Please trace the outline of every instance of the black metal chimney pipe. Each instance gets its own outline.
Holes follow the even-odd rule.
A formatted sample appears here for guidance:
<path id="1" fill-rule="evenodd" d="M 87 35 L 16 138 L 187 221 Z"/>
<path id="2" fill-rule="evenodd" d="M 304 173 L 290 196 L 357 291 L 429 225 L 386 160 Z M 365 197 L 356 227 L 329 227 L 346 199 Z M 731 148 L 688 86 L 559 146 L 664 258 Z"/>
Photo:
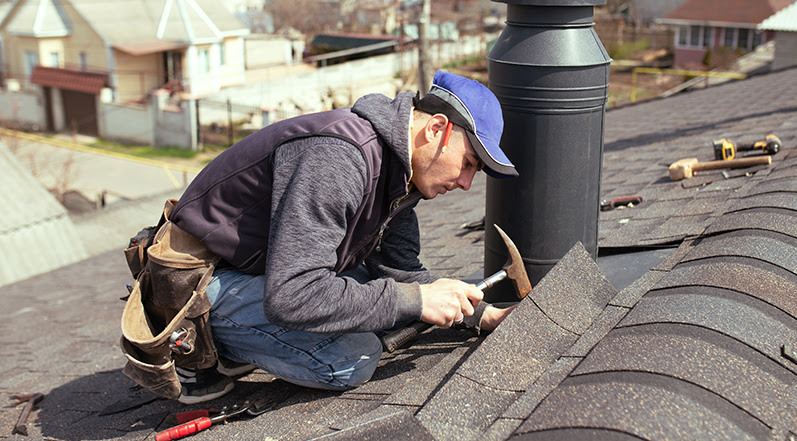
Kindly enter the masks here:
<path id="1" fill-rule="evenodd" d="M 594 6 L 605 4 L 607 0 L 493 0 L 507 4 L 507 25 L 488 57 L 488 85 L 501 103 L 505 125 L 500 145 L 520 174 L 518 178 L 506 180 L 488 178 L 486 204 L 485 275 L 493 274 L 503 266 L 508 256 L 504 243 L 492 225 L 497 224 L 513 239 L 524 259 L 531 283 L 535 284 L 580 240 L 593 258 L 597 257 L 599 198 L 605 107 L 607 101 L 610 59 L 593 28 Z M 487 293 L 484 298 L 492 302 L 517 300 L 510 283 L 501 283 Z"/>

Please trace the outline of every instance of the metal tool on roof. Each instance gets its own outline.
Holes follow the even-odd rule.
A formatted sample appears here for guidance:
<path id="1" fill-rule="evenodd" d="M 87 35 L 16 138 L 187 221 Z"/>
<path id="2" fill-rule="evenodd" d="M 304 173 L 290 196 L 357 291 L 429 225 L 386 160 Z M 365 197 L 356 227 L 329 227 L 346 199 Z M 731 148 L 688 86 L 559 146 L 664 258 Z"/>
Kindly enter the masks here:
<path id="1" fill-rule="evenodd" d="M 155 441 L 168 441 L 178 439 L 193 434 L 211 427 L 212 425 L 224 422 L 231 418 L 245 414 L 251 416 L 259 415 L 271 409 L 271 407 L 267 406 L 261 408 L 252 403 L 246 401 L 240 405 L 234 405 L 229 407 L 225 407 L 218 411 L 210 409 L 186 412 L 178 414 L 177 418 L 179 425 L 156 434 Z"/>
<path id="2" fill-rule="evenodd" d="M 606 211 L 614 209 L 620 207 L 631 207 L 640 204 L 642 201 L 642 197 L 637 195 L 638 196 L 631 196 L 615 198 L 610 200 L 602 200 L 600 206 L 600 211 Z"/>
<path id="3" fill-rule="evenodd" d="M 30 394 L 26 394 L 12 395 L 11 398 L 15 400 L 14 406 L 22 403 L 26 403 L 18 420 L 14 427 L 12 434 L 20 434 L 26 436 L 28 435 L 26 422 L 30 414 L 37 402 L 41 400 L 44 396 L 42 393 L 34 393 Z"/>
<path id="4" fill-rule="evenodd" d="M 754 157 L 728 160 L 707 161 L 702 163 L 696 158 L 688 158 L 677 161 L 669 166 L 669 175 L 671 179 L 675 181 L 685 179 L 692 178 L 696 172 L 710 170 L 751 167 L 757 165 L 766 165 L 771 164 L 771 156 L 768 155 Z"/>
<path id="5" fill-rule="evenodd" d="M 778 153 L 782 144 L 780 139 L 774 133 L 766 136 L 764 140 L 758 141 L 751 143 L 740 144 L 737 146 L 731 139 L 722 138 L 713 142 L 715 160 L 731 160 L 735 158 L 737 152 L 754 151 L 759 150 L 771 155 Z"/>
<path id="6" fill-rule="evenodd" d="M 507 248 L 508 256 L 506 262 L 502 268 L 476 285 L 479 289 L 483 291 L 493 286 L 501 280 L 507 279 L 511 280 L 518 298 L 522 301 L 532 289 L 530 281 L 527 274 L 524 262 L 516 246 L 504 231 L 496 225 L 494 225 L 501 236 Z M 415 322 L 410 325 L 381 338 L 384 349 L 388 352 L 393 352 L 434 325 L 422 322 Z"/>

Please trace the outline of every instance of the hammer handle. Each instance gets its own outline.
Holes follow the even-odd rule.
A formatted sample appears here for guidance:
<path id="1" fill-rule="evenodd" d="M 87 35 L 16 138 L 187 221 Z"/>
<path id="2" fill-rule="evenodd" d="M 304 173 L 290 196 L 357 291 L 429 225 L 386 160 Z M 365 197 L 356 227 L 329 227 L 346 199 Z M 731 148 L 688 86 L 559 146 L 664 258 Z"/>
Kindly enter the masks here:
<path id="1" fill-rule="evenodd" d="M 741 168 L 759 165 L 766 165 L 771 164 L 771 156 L 765 155 L 766 156 L 761 156 L 737 159 L 729 160 L 720 160 L 704 162 L 699 162 L 691 167 L 693 171 L 712 170 L 734 168 Z"/>
<path id="2" fill-rule="evenodd" d="M 406 327 L 388 334 L 381 338 L 383 347 L 386 351 L 391 353 L 416 337 L 425 331 L 432 327 L 432 325 L 424 322 L 416 321 Z M 507 272 L 502 269 L 482 281 L 475 286 L 483 291 L 491 286 L 507 277 Z"/>
<path id="3" fill-rule="evenodd" d="M 483 280 L 483 281 L 476 285 L 479 289 L 483 291 L 491 287 L 496 283 L 506 278 L 508 273 L 503 269 Z"/>
<path id="4" fill-rule="evenodd" d="M 384 349 L 390 354 L 425 331 L 434 325 L 419 321 L 416 321 L 405 327 L 389 334 L 381 338 Z"/>

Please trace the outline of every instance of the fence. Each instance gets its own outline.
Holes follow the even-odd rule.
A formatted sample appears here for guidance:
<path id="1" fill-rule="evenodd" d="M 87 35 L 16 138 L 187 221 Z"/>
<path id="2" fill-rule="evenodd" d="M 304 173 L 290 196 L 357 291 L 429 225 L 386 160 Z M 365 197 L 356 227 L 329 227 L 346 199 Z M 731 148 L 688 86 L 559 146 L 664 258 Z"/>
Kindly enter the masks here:
<path id="1" fill-rule="evenodd" d="M 271 118 L 268 112 L 263 110 L 259 107 L 235 104 L 229 99 L 225 101 L 216 101 L 208 99 L 202 99 L 197 101 L 199 128 L 199 140 L 203 146 L 217 145 L 230 146 L 238 139 L 270 123 Z"/>
<path id="2" fill-rule="evenodd" d="M 0 90 L 0 120 L 15 126 L 19 126 L 28 127 L 34 130 L 38 130 L 46 126 L 46 116 L 42 102 L 42 98 L 37 91 L 18 91 Z"/>

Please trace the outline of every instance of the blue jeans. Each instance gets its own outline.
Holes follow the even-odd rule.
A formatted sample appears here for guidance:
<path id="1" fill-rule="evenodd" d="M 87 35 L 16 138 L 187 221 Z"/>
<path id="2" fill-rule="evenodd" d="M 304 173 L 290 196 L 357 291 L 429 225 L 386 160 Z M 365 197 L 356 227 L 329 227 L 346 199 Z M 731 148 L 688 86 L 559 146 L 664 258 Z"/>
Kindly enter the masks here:
<path id="1" fill-rule="evenodd" d="M 281 379 L 303 386 L 332 390 L 345 390 L 361 385 L 370 379 L 381 357 L 382 347 L 380 339 L 373 333 L 326 334 L 292 330 L 270 324 L 263 311 L 263 299 L 264 277 L 245 274 L 233 269 L 223 269 L 215 272 L 206 291 L 211 302 L 210 323 L 217 349 L 220 355 L 234 361 L 252 364 Z"/>

